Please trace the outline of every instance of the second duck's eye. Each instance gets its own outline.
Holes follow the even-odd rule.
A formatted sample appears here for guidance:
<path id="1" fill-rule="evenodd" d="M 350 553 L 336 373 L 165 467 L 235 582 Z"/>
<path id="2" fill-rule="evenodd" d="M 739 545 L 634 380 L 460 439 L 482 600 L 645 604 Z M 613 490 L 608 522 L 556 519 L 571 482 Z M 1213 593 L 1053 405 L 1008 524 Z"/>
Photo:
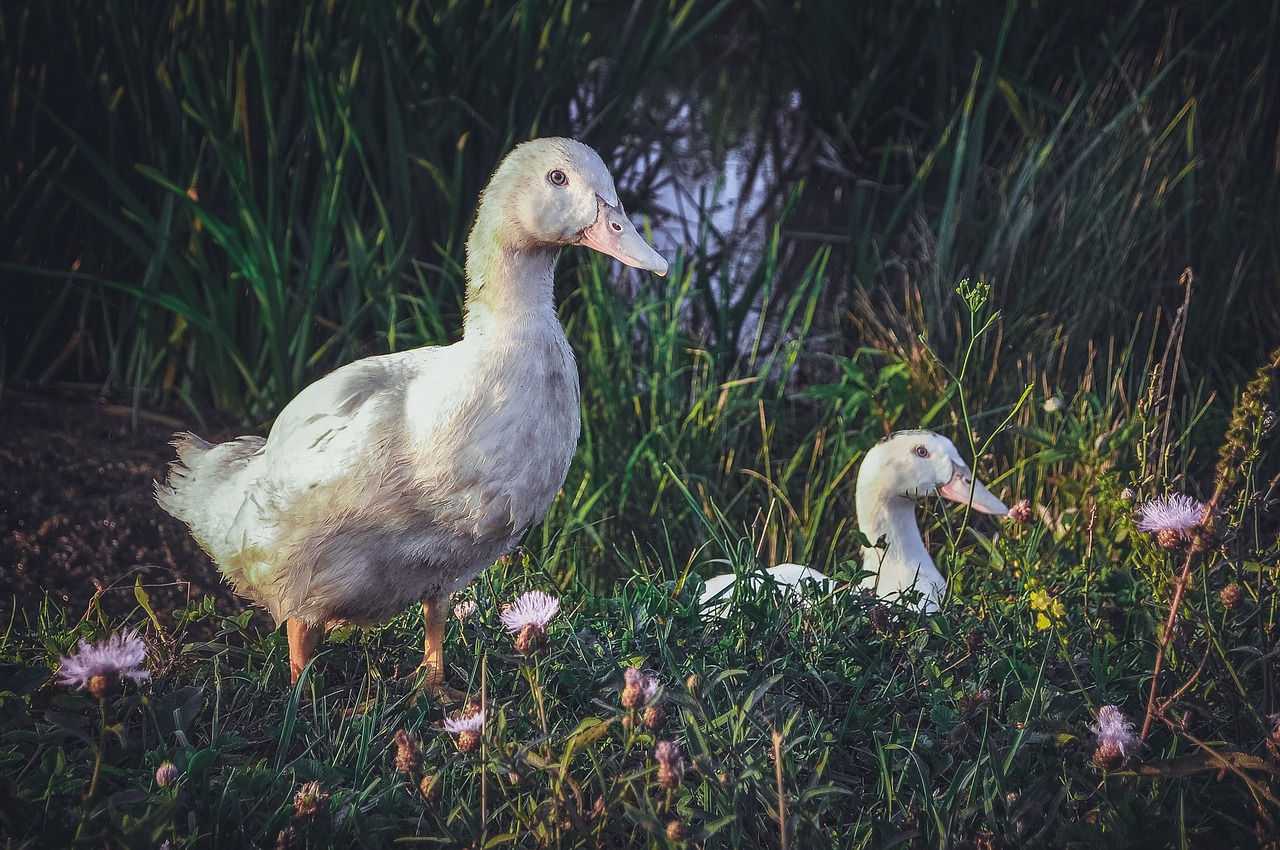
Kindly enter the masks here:
<path id="1" fill-rule="evenodd" d="M 915 446 L 914 452 L 918 457 L 926 459 L 930 457 L 930 454 L 927 448 L 923 446 Z"/>
<path id="2" fill-rule="evenodd" d="M 548 173 L 547 178 L 553 185 L 560 187 L 567 185 L 568 181 L 568 178 L 564 171 L 559 169 L 554 169 Z"/>

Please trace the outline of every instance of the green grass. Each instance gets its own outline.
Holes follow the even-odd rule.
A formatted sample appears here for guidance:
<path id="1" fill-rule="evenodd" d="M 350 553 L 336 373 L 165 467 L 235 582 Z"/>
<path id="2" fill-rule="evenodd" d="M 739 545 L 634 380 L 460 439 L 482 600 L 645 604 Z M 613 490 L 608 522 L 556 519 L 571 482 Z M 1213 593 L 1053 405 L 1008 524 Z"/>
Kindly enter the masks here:
<path id="1" fill-rule="evenodd" d="M 292 836 L 302 846 L 382 846 L 397 841 L 449 846 L 882 846 L 899 840 L 939 848 L 969 841 L 997 846 L 1256 846 L 1273 833 L 1279 804 L 1273 656 L 1280 550 L 1268 503 L 1277 458 L 1267 412 L 1278 360 L 1239 398 L 1215 480 L 1219 520 L 1200 551 L 1166 551 L 1134 527 L 1135 500 L 1164 493 L 1170 460 L 1152 457 L 1166 418 L 1184 428 L 1175 405 L 1132 406 L 1137 425 L 1116 427 L 1117 400 L 1083 393 L 1056 410 L 1026 404 L 994 445 L 1017 463 L 982 470 L 1006 498 L 1033 497 L 1039 514 L 1027 524 L 972 522 L 932 506 L 924 521 L 955 594 L 944 613 L 929 618 L 846 590 L 799 608 L 750 592 L 723 622 L 697 612 L 701 576 L 776 562 L 800 550 L 806 490 L 825 486 L 848 497 L 844 454 L 856 464 L 862 439 L 841 417 L 854 393 L 829 393 L 810 435 L 798 441 L 766 418 L 778 401 L 750 382 L 705 383 L 694 351 L 678 362 L 648 310 L 619 319 L 631 334 L 649 330 L 649 359 L 631 358 L 640 377 L 665 364 L 664 390 L 680 387 L 639 442 L 675 444 L 658 492 L 622 491 L 626 473 L 593 458 L 590 438 L 551 517 L 518 554 L 489 570 L 463 596 L 477 601 L 476 617 L 449 625 L 451 676 L 485 703 L 488 719 L 479 750 L 464 754 L 438 725 L 447 710 L 417 695 L 405 675 L 420 657 L 421 624 L 413 610 L 380 629 L 338 631 L 297 689 L 290 689 L 283 635 L 260 636 L 199 602 L 180 612 L 151 612 L 143 592 L 136 613 L 110 622 L 94 607 L 78 622 L 49 602 L 36 620 L 14 620 L 0 645 L 5 674 L 0 780 L 12 813 L 2 826 L 17 845 L 71 845 L 271 846 Z M 58 655 L 126 624 L 147 636 L 152 679 L 99 702 L 49 680 Z M 1142 726 L 1157 653 L 1164 655 L 1146 743 L 1108 771 L 1095 765 L 1092 725 L 1101 704 L 1116 705 Z M 563 595 L 542 653 L 522 657 L 496 620 L 502 605 L 535 586 Z M 837 525 L 827 571 L 852 580 L 857 541 L 832 496 L 816 526 Z M 664 692 L 653 718 L 620 704 L 623 669 L 634 664 L 656 677 Z M 661 780 L 653 749 L 662 740 L 679 740 L 686 766 L 680 783 Z M 1191 565 L 1176 637 L 1161 650 L 1162 627 L 1184 562 Z M 420 741 L 423 761 L 407 776 L 394 766 L 397 729 Z M 712 449 L 754 451 L 746 477 L 700 456 Z M 864 375 L 850 362 L 846 379 L 891 402 L 893 377 Z M 607 563 L 619 578 L 591 592 L 571 566 Z M 316 813 L 299 815 L 294 800 L 301 784 L 315 781 L 328 800 Z M 178 781 L 161 789 L 153 775 L 165 760 L 177 765 Z M 643 511 L 661 530 L 643 537 L 626 512 Z M 584 266 L 579 285 L 596 286 L 599 270 Z M 190 638 L 193 626 L 216 627 L 210 641 Z M 614 477 L 592 483 L 593 462 Z M 1238 587 L 1239 601 L 1223 604 L 1226 586 Z M 882 423 L 868 403 L 857 417 Z M 422 777 L 439 783 L 424 797 Z"/>
<path id="2" fill-rule="evenodd" d="M 79 636 L 97 636 L 120 626 L 91 617 L 76 624 L 50 605 L 40 622 L 13 627 L 1 646 L 7 675 L 1 760 L 10 816 L 3 828 L 20 845 L 132 845 L 169 839 L 176 846 L 272 846 L 290 825 L 317 846 L 381 846 L 397 840 L 452 846 L 686 846 L 666 838 L 671 821 L 682 823 L 692 847 L 877 846 L 900 840 L 941 847 L 969 840 L 1004 846 L 1252 846 L 1273 829 L 1277 808 L 1272 645 L 1277 609 L 1276 543 L 1251 537 L 1261 512 L 1240 499 L 1223 519 L 1217 545 L 1193 559 L 1195 576 L 1158 692 L 1171 701 L 1142 747 L 1111 772 L 1092 765 L 1092 721 L 1100 704 L 1116 704 L 1141 724 L 1157 638 L 1180 557 L 1133 530 L 1132 504 L 1104 477 L 1086 518 L 1080 510 L 1005 528 L 994 544 L 962 540 L 946 557 L 960 590 L 944 614 L 928 618 L 848 591 L 796 608 L 750 593 L 723 623 L 696 612 L 697 574 L 756 563 L 756 540 L 717 532 L 701 549 L 653 552 L 605 596 L 570 587 L 541 654 L 521 657 L 495 619 L 500 606 L 528 587 L 556 588 L 558 565 L 536 546 L 491 570 L 465 595 L 479 603 L 476 617 L 448 626 L 452 675 L 485 702 L 488 720 L 479 750 L 464 755 L 437 725 L 445 712 L 397 677 L 416 663 L 421 628 L 413 611 L 377 630 L 338 632 L 297 689 L 290 690 L 283 636 L 256 637 L 228 619 L 212 641 L 191 642 L 186 628 L 219 616 L 194 604 L 174 625 L 158 628 L 145 608 L 125 619 L 149 641 L 152 680 L 99 703 L 48 681 L 51 664 Z M 640 666 L 662 683 L 661 718 L 623 709 L 619 699 L 623 668 Z M 686 771 L 677 787 L 662 787 L 652 752 L 659 740 L 680 740 Z M 422 765 L 411 777 L 396 771 L 392 736 L 402 729 L 422 744 Z M 317 816 L 297 816 L 293 800 L 300 783 L 318 781 L 329 801 Z M 1039 624 L 1032 592 L 1047 588 L 1062 605 Z M 177 783 L 160 789 L 152 775 L 164 760 L 178 766 Z M 1244 587 L 1242 602 L 1227 610 L 1217 592 L 1228 582 Z M 105 752 L 97 789 L 86 795 L 98 748 Z M 419 773 L 435 778 L 437 796 L 423 797 Z"/>

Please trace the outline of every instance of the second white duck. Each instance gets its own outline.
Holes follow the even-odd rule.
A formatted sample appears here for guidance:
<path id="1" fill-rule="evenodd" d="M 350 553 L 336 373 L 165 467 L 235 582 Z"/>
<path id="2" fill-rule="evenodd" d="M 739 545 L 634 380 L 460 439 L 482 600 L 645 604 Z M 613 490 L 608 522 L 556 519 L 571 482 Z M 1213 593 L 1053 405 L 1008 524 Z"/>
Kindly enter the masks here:
<path id="1" fill-rule="evenodd" d="M 754 590 L 767 581 L 771 582 L 776 594 L 785 597 L 793 597 L 809 591 L 819 596 L 831 592 L 835 586 L 835 581 L 813 568 L 793 563 L 784 563 L 766 569 L 753 572 L 747 575 L 749 585 Z M 714 616 L 727 616 L 729 607 L 738 578 L 737 573 L 725 573 L 708 579 L 699 600 L 700 609 Z"/>
<path id="2" fill-rule="evenodd" d="M 919 592 L 917 607 L 925 612 L 937 610 L 945 594 L 946 583 L 925 546 L 915 516 L 916 503 L 934 493 L 987 514 L 1005 516 L 1009 509 L 977 479 L 949 439 L 928 430 L 903 430 L 882 439 L 864 458 L 856 481 L 856 509 L 859 528 L 874 545 L 862 549 L 862 567 L 875 573 L 861 582 L 883 599 L 900 600 L 912 591 Z M 747 574 L 751 587 L 758 587 L 767 573 L 780 596 L 792 596 L 810 584 L 818 593 L 830 593 L 836 586 L 832 579 L 809 567 L 790 563 Z M 729 572 L 708 579 L 699 603 L 703 611 L 714 616 L 726 616 L 739 575 Z M 882 538 L 888 548 L 874 547 Z"/>
<path id="3" fill-rule="evenodd" d="M 950 439 L 928 430 L 903 430 L 882 439 L 864 458 L 857 478 L 856 507 L 859 529 L 874 546 L 862 548 L 863 569 L 875 572 L 861 582 L 883 599 L 898 599 L 913 589 L 921 594 L 917 607 L 924 611 L 937 610 L 946 592 L 946 583 L 925 546 L 915 515 L 916 503 L 934 493 L 985 514 L 1005 516 L 1009 509 L 980 481 L 976 479 Z M 888 549 L 875 548 L 874 544 L 883 538 Z"/>

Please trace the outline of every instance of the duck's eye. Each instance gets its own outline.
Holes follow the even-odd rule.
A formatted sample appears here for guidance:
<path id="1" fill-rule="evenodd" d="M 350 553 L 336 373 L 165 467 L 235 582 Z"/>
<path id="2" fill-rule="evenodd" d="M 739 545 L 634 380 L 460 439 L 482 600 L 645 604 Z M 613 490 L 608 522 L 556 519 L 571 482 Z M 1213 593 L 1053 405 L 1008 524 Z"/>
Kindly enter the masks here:
<path id="1" fill-rule="evenodd" d="M 914 452 L 917 456 L 921 458 L 926 459 L 930 457 L 930 453 L 926 447 L 921 445 L 914 448 Z"/>
<path id="2" fill-rule="evenodd" d="M 548 181 L 557 187 L 562 187 L 568 184 L 568 178 L 564 171 L 559 169 L 554 169 L 547 174 Z"/>

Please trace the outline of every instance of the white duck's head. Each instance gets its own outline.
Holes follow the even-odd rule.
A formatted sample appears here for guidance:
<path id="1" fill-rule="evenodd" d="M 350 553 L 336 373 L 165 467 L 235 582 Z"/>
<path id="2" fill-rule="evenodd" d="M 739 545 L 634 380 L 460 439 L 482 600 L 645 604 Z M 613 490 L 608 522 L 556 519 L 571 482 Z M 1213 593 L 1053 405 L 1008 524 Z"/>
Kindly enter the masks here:
<path id="1" fill-rule="evenodd" d="M 906 430 L 896 432 L 880 440 L 867 454 L 858 475 L 857 488 L 860 495 L 865 493 L 880 498 L 900 497 L 915 502 L 935 493 L 953 501 L 969 505 L 982 513 L 1006 515 L 1008 508 L 976 478 L 950 439 L 928 430 Z"/>
<path id="2" fill-rule="evenodd" d="M 569 138 L 541 138 L 517 145 L 501 162 L 481 196 L 476 222 L 468 244 L 473 265 L 478 259 L 482 275 L 485 268 L 485 254 L 493 250 L 554 254 L 561 246 L 579 244 L 598 250 L 627 265 L 665 275 L 669 264 L 644 240 L 625 214 L 609 171 L 594 149 Z M 486 282 L 482 277 L 475 285 Z"/>
<path id="3" fill-rule="evenodd" d="M 880 597 L 891 598 L 914 588 L 923 594 L 922 609 L 935 610 L 945 592 L 946 584 L 925 547 L 915 517 L 915 503 L 933 493 L 983 513 L 1004 516 L 1009 509 L 975 476 L 948 438 L 926 430 L 898 431 L 880 441 L 867 454 L 858 473 L 856 499 L 859 528 L 873 544 L 884 537 L 889 549 L 864 548 L 864 569 L 877 571 L 862 584 L 873 588 Z"/>

